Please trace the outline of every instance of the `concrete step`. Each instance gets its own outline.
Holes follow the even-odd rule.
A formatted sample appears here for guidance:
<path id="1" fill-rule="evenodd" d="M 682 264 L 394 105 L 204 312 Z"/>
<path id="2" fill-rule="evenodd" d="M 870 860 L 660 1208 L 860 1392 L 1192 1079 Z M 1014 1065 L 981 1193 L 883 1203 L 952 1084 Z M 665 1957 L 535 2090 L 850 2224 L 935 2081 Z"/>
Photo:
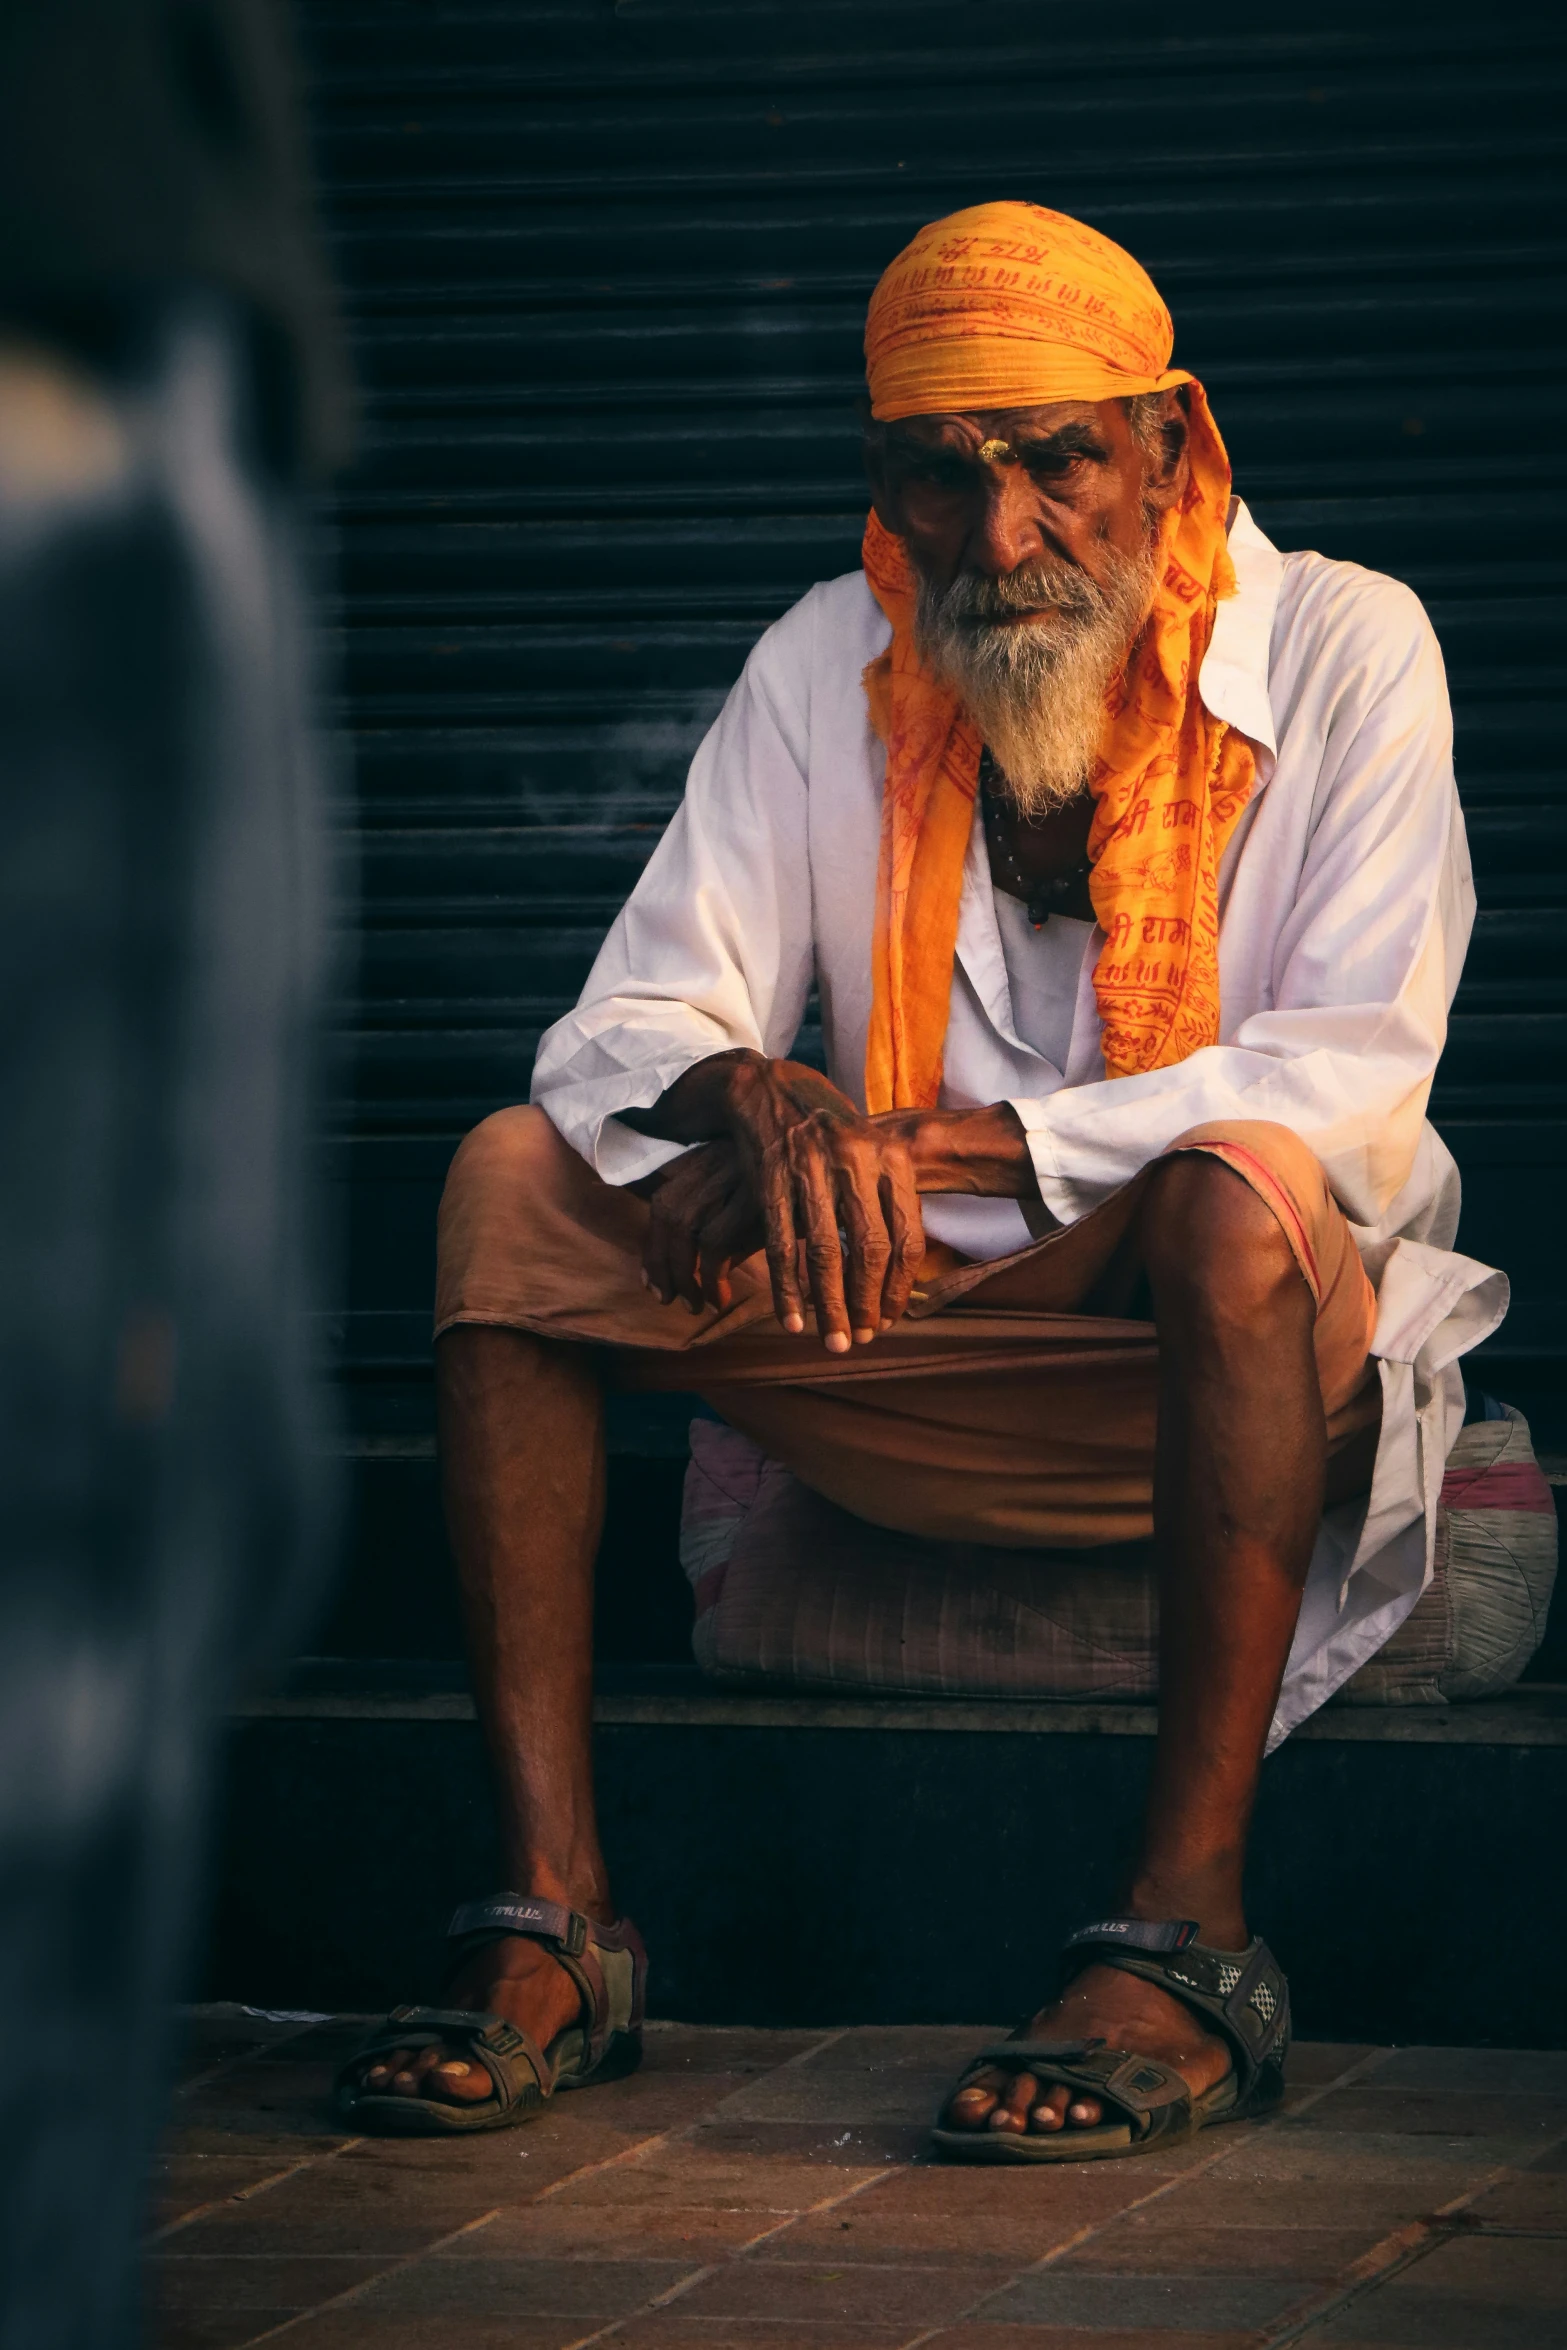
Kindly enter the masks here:
<path id="1" fill-rule="evenodd" d="M 691 2022 L 758 2026 L 935 2023 L 1028 2012 L 1051 1987 L 1054 1953 L 1070 1928 L 1114 1903 L 1118 1870 L 1138 1821 L 1157 1715 L 1149 1706 L 841 1697 L 722 1689 L 683 1666 L 606 1671 L 596 1711 L 604 1838 L 620 1900 L 650 1942 L 653 2012 Z M 1567 1687 L 1539 1683 L 1466 1707 L 1326 1708 L 1265 1766 L 1254 1840 L 1249 1908 L 1290 1974 L 1301 2031 L 1330 2039 L 1555 2047 L 1567 2044 L 1559 1981 L 1567 1896 L 1557 1858 L 1567 1806 Z M 371 2010 L 436 1991 L 446 1915 L 501 1877 L 473 1708 L 453 1665 L 318 1659 L 284 1690 L 253 1699 L 236 1730 L 207 1995 L 273 2007 Z"/>

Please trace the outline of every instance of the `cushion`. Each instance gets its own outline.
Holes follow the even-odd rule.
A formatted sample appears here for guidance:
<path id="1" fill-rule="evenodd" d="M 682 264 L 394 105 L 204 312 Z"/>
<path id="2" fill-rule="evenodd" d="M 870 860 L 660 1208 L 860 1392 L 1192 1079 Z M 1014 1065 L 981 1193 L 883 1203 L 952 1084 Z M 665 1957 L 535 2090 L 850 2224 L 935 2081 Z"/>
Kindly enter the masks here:
<path id="1" fill-rule="evenodd" d="M 813 1492 L 736 1430 L 705 1417 L 692 1423 L 681 1540 L 682 1561 L 695 1593 L 694 1655 L 703 1669 L 723 1679 L 893 1692 L 1144 1701 L 1157 1695 L 1157 1590 L 1150 1542 L 1074 1551 L 1007 1550 L 979 1544 L 926 1541 L 865 1523 Z M 1439 1507 L 1433 1580 L 1403 1625 L 1339 1695 L 1348 1703 L 1436 1703 L 1488 1694 L 1516 1680 L 1543 1636 L 1557 1564 L 1553 1494 L 1535 1459 L 1527 1422 L 1510 1406 L 1464 1426 L 1447 1464 Z"/>

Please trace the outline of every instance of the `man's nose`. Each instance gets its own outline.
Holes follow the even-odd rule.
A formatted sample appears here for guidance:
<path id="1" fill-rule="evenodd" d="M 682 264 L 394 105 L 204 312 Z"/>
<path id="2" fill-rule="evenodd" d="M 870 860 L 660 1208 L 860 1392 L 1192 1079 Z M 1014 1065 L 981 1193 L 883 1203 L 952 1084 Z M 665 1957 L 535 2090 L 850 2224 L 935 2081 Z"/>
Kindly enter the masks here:
<path id="1" fill-rule="evenodd" d="M 988 576 L 1003 576 L 1040 557 L 1046 550 L 1031 481 L 1025 467 L 1015 462 L 1001 462 L 985 466 L 984 502 L 971 534 L 966 566 Z"/>

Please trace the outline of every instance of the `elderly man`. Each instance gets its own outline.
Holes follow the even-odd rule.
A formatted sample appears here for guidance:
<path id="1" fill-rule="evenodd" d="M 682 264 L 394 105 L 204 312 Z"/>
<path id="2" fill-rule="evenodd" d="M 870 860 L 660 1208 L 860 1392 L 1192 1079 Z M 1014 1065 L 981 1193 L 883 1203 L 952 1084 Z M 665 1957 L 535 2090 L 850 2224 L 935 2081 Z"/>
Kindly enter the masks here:
<path id="1" fill-rule="evenodd" d="M 816 1489 L 873 1524 L 1003 1545 L 1084 1547 L 1154 1534 L 1161 1571 L 1161 1713 L 1151 1799 L 1118 1914 L 1073 1937 L 1061 1996 L 957 2084 L 936 2135 L 952 2155 L 1034 2161 L 1137 2151 L 1276 2101 L 1289 2029 L 1285 1981 L 1243 1912 L 1242 1862 L 1262 1754 L 1388 1637 L 1427 1576 L 1435 1493 L 1463 1408 L 1455 1358 L 1501 1317 L 1501 1278 L 1455 1255 L 1457 1174 L 1423 1113 L 1473 912 L 1440 653 L 1412 594 L 1350 565 L 1275 551 L 1239 503 L 1201 384 L 1170 365 L 1171 320 L 1138 264 L 1081 223 L 1020 203 L 990 203 L 928 226 L 886 271 L 869 308 L 867 458 L 874 501 L 860 571 L 817 587 L 763 637 L 693 764 L 684 803 L 599 956 L 580 1005 L 543 1040 L 529 1107 L 488 1119 L 457 1154 L 442 1207 L 437 1362 L 448 1512 L 514 1890 L 457 1914 L 445 2009 L 399 2011 L 342 2075 L 342 2105 L 362 2125 L 489 2128 L 636 2061 L 644 1959 L 633 1927 L 617 1919 L 595 1830 L 590 1757 L 590 1586 L 603 1505 L 604 1384 L 694 1390 Z M 829 1076 L 788 1058 L 815 979 Z"/>

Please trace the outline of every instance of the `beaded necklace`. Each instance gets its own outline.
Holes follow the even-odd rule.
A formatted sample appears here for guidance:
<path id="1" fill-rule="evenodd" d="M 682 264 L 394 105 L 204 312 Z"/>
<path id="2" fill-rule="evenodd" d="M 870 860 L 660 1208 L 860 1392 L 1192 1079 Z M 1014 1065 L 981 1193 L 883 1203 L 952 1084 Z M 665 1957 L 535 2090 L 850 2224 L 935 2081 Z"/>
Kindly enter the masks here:
<path id="1" fill-rule="evenodd" d="M 1024 903 L 1030 924 L 1036 932 L 1042 930 L 1052 913 L 1066 914 L 1091 872 L 1091 860 L 1085 858 L 1063 873 L 1043 880 L 1028 877 L 1005 835 L 1005 818 L 998 791 L 999 773 L 988 747 L 981 754 L 979 782 L 986 838 L 993 865 L 1003 876 L 1001 887 Z"/>

